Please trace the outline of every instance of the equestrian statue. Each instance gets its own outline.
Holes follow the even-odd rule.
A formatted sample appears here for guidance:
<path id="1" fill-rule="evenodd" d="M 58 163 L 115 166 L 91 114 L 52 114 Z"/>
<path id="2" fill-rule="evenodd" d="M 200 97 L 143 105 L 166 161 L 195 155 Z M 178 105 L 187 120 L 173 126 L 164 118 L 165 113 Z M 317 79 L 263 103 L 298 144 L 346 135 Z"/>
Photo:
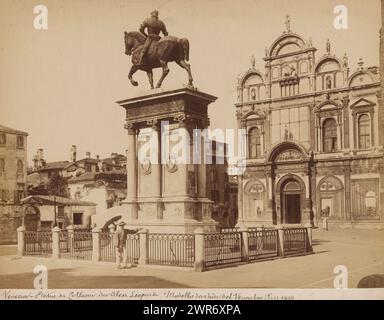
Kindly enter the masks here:
<path id="1" fill-rule="evenodd" d="M 153 74 L 152 69 L 162 67 L 162 74 L 157 84 L 156 88 L 161 87 L 162 82 L 169 72 L 168 62 L 175 62 L 181 67 L 185 69 L 188 73 L 188 85 L 193 87 L 193 80 L 190 66 L 187 62 L 189 59 L 189 41 L 185 38 L 179 38 L 169 35 L 165 25 L 158 17 L 158 11 L 156 10 L 151 13 L 151 17 L 144 20 L 138 31 L 130 32 L 124 32 L 125 50 L 125 54 L 132 55 L 132 66 L 128 76 L 130 81 L 133 86 L 137 86 L 138 82 L 134 80 L 132 76 L 137 70 L 141 70 L 147 72 L 151 88 L 153 90 Z M 160 38 L 160 31 L 165 36 Z M 147 34 L 145 31 L 147 28 Z"/>

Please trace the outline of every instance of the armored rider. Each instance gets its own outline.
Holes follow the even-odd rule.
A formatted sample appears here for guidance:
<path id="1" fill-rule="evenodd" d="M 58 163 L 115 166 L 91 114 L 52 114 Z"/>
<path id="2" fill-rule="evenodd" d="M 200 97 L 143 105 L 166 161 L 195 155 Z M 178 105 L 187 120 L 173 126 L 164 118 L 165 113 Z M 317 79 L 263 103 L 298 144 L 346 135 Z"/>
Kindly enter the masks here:
<path id="1" fill-rule="evenodd" d="M 168 35 L 165 24 L 161 21 L 158 17 L 159 12 L 156 10 L 151 13 L 151 17 L 145 19 L 138 30 L 146 36 L 146 38 L 140 57 L 139 64 L 143 64 L 146 57 L 148 51 L 153 41 L 157 41 L 161 38 L 159 35 L 161 31 L 165 37 Z M 148 35 L 144 30 L 147 28 Z"/>

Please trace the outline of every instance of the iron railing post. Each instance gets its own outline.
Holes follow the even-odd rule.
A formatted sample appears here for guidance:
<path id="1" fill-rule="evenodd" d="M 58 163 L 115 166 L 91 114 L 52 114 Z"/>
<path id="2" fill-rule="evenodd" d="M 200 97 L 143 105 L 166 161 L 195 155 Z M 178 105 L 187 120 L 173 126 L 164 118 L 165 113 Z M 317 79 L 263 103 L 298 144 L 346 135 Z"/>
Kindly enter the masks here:
<path id="1" fill-rule="evenodd" d="M 279 250 L 278 250 L 280 258 L 285 256 L 284 237 L 284 230 L 282 226 L 278 226 L 277 228 L 278 232 L 278 246 Z"/>
<path id="2" fill-rule="evenodd" d="M 204 244 L 204 230 L 200 228 L 196 228 L 194 232 L 195 249 L 194 270 L 197 271 L 203 271 L 205 268 L 204 253 L 205 249 Z"/>
<path id="3" fill-rule="evenodd" d="M 67 228 L 68 234 L 67 245 L 69 246 L 68 250 L 70 254 L 71 258 L 73 256 L 74 250 L 74 229 L 73 225 L 69 225 Z"/>
<path id="4" fill-rule="evenodd" d="M 19 226 L 21 227 L 17 228 L 17 256 L 19 257 L 23 256 L 24 252 L 25 245 L 25 241 L 24 237 L 25 227 L 23 226 Z"/>
<path id="5" fill-rule="evenodd" d="M 248 262 L 249 260 L 249 233 L 247 229 L 240 229 L 239 232 L 241 232 L 242 237 L 241 252 L 241 257 L 243 262 Z"/>
<path id="6" fill-rule="evenodd" d="M 96 261 L 94 262 L 100 261 L 100 229 L 97 227 L 96 227 L 92 229 L 92 261 Z"/>
<path id="7" fill-rule="evenodd" d="M 56 226 L 52 230 L 52 258 L 56 259 L 60 258 L 60 228 Z"/>
<path id="8" fill-rule="evenodd" d="M 149 254 L 148 245 L 148 231 L 147 229 L 143 229 L 138 232 L 139 234 L 139 240 L 140 254 L 138 262 L 139 265 L 144 265 L 148 264 L 148 252 Z"/>

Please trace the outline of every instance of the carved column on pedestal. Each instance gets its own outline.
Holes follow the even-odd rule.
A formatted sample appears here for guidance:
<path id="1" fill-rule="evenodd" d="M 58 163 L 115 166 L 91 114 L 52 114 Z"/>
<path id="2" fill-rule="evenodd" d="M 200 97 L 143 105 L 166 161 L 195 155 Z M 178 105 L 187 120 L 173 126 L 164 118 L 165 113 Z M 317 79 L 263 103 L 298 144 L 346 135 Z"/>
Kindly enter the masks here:
<path id="1" fill-rule="evenodd" d="M 126 164 L 127 172 L 127 197 L 124 202 L 128 204 L 128 210 L 129 218 L 133 220 L 138 219 L 137 193 L 137 139 L 137 130 L 132 122 L 126 122 L 124 127 L 128 132 L 127 157 L 127 166 Z"/>
<path id="2" fill-rule="evenodd" d="M 344 127 L 343 125 L 344 133 L 344 147 L 345 149 L 349 149 L 350 147 L 350 143 L 349 136 L 350 132 L 349 123 L 349 107 L 348 109 L 349 103 L 349 99 L 347 95 L 346 97 L 344 97 L 342 101 L 343 107 L 343 119 Z"/>
<path id="3" fill-rule="evenodd" d="M 238 218 L 236 226 L 239 227 L 243 227 L 244 225 L 244 207 L 243 196 L 244 192 L 243 187 L 243 175 L 238 175 L 238 198 L 237 196 L 238 204 Z"/>
<path id="4" fill-rule="evenodd" d="M 312 192 L 311 187 L 311 171 L 309 167 L 305 172 L 305 182 L 306 188 L 303 201 L 303 208 L 302 223 L 307 224 L 311 224 L 311 218 L 313 214 L 312 208 L 311 193 Z"/>
<path id="5" fill-rule="evenodd" d="M 156 211 L 156 217 L 159 221 L 163 219 L 163 214 L 162 191 L 162 171 L 163 167 L 162 162 L 162 156 L 161 149 L 162 151 L 161 136 L 161 125 L 157 119 L 152 119 L 147 121 L 147 125 L 151 127 L 153 136 L 153 143 L 156 143 L 151 147 L 157 152 L 156 157 L 156 162 L 151 165 L 151 173 L 153 177 L 154 184 L 153 188 L 154 194 L 154 198 L 155 196 L 157 202 Z"/>
<path id="6" fill-rule="evenodd" d="M 273 188 L 272 173 L 271 168 L 266 168 L 265 174 L 266 178 L 267 196 L 267 205 L 266 212 L 267 216 L 271 221 L 272 224 L 275 224 L 273 210 Z"/>
<path id="7" fill-rule="evenodd" d="M 350 220 L 351 218 L 351 171 L 351 166 L 350 162 L 346 162 L 344 165 L 345 185 L 345 212 L 344 219 L 346 220 Z"/>

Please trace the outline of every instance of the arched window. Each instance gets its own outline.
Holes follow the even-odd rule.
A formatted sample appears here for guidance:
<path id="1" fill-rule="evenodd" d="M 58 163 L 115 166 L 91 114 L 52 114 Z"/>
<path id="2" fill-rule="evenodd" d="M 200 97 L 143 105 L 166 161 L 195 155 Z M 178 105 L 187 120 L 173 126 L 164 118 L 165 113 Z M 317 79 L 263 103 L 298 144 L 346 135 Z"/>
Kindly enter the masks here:
<path id="1" fill-rule="evenodd" d="M 22 174 L 23 172 L 23 162 L 20 160 L 18 160 L 17 163 L 17 172 L 18 174 Z"/>
<path id="2" fill-rule="evenodd" d="M 249 132 L 249 158 L 257 158 L 261 156 L 261 137 L 259 128 L 255 127 L 256 128 L 252 128 Z"/>
<path id="3" fill-rule="evenodd" d="M 4 172 L 5 170 L 5 163 L 4 159 L 0 159 L 0 172 Z"/>
<path id="4" fill-rule="evenodd" d="M 337 125 L 335 119 L 331 118 L 324 120 L 323 127 L 323 151 L 325 152 L 329 152 L 336 151 L 337 149 Z"/>
<path id="5" fill-rule="evenodd" d="M 359 148 L 362 149 L 366 149 L 370 147 L 370 119 L 368 115 L 366 114 L 362 114 L 358 119 L 358 128 L 359 144 Z"/>

